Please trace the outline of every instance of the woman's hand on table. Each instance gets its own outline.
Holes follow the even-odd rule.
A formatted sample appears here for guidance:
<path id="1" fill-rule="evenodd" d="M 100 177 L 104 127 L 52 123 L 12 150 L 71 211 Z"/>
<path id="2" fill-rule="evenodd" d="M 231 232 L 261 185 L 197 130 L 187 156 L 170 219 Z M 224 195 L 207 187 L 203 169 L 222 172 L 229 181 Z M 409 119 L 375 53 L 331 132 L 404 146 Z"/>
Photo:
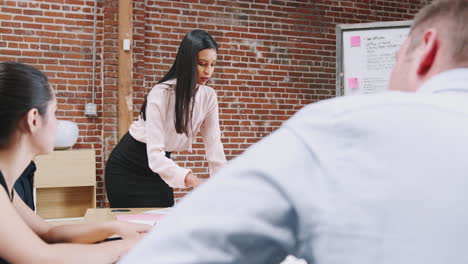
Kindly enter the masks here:
<path id="1" fill-rule="evenodd" d="M 114 221 L 115 229 L 115 233 L 124 239 L 139 237 L 141 238 L 146 233 L 152 228 L 152 226 L 145 224 L 132 223 L 128 222 L 120 221 Z"/>
<path id="2" fill-rule="evenodd" d="M 191 172 L 190 172 L 186 175 L 185 179 L 185 183 L 186 187 L 190 187 L 195 188 L 202 184 L 203 182 L 203 180 L 202 180 L 196 176 Z"/>

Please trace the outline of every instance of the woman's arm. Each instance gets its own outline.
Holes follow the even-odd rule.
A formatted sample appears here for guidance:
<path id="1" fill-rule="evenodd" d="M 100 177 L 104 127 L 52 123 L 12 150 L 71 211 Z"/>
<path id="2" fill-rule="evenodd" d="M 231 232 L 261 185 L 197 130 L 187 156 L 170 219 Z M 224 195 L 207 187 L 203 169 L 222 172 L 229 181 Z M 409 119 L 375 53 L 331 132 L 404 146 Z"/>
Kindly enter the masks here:
<path id="1" fill-rule="evenodd" d="M 37 215 L 22 201 L 16 193 L 15 194 L 13 204 L 16 210 L 26 224 L 41 238 L 46 242 L 51 243 L 67 242 L 70 243 L 94 243 L 105 239 L 112 235 L 117 234 L 124 238 L 128 238 L 133 236 L 137 236 L 142 233 L 146 232 L 150 229 L 149 225 L 129 223 L 127 222 L 112 221 L 96 223 L 80 224 L 68 225 L 52 226 Z"/>
<path id="2" fill-rule="evenodd" d="M 153 172 L 158 173 L 163 180 L 171 187 L 176 188 L 186 188 L 185 179 L 191 170 L 180 167 L 177 163 L 165 156 L 165 149 L 166 151 L 165 140 L 166 137 L 165 130 L 166 119 L 169 115 L 168 111 L 173 111 L 173 109 L 168 109 L 167 104 L 168 95 L 154 88 L 150 93 L 147 98 L 145 130 L 146 130 L 147 151 L 149 166 Z"/>
<path id="3" fill-rule="evenodd" d="M 0 219 L 0 257 L 12 263 L 112 263 L 116 261 L 132 246 L 138 241 L 141 236 L 135 236 L 134 238 L 97 244 L 86 245 L 82 244 L 54 244 L 50 245 L 46 243 L 36 234 L 34 229 L 38 227 L 41 232 L 47 230 L 46 222 L 42 223 L 36 219 L 33 226 L 29 226 L 18 213 L 12 205 L 6 192 L 2 189 L 0 192 L 0 208 L 2 208 L 2 216 Z M 15 196 L 14 200 L 18 200 L 20 196 Z M 18 205 L 18 201 L 13 202 Z M 28 208 L 33 215 L 32 211 Z"/>
<path id="4" fill-rule="evenodd" d="M 114 263 L 120 259 L 123 255 L 127 253 L 130 248 L 140 240 L 138 239 L 128 239 L 122 240 L 100 243 L 101 244 L 45 244 L 46 246 L 40 251 L 31 250 L 32 256 L 28 257 L 28 260 L 22 261 L 10 261 L 13 263 L 46 263 L 50 264 L 59 263 L 75 264 L 90 263 Z"/>
<path id="5" fill-rule="evenodd" d="M 52 243 L 62 242 L 75 243 L 93 243 L 101 241 L 111 236 L 116 234 L 125 239 L 135 237 L 147 232 L 150 228 L 150 226 L 145 224 L 136 224 L 118 221 L 109 221 L 105 222 L 82 224 L 73 224 L 56 226 L 52 226 L 47 233 L 43 234 L 42 238 L 46 241 Z"/>
<path id="6" fill-rule="evenodd" d="M 215 174 L 221 167 L 225 165 L 226 161 L 223 145 L 221 141 L 221 134 L 219 122 L 219 113 L 218 104 L 215 91 L 214 90 L 209 99 L 209 107 L 204 121 L 201 127 L 201 131 L 204 143 L 206 150 L 206 155 L 209 165 L 209 171 L 211 176 Z"/>

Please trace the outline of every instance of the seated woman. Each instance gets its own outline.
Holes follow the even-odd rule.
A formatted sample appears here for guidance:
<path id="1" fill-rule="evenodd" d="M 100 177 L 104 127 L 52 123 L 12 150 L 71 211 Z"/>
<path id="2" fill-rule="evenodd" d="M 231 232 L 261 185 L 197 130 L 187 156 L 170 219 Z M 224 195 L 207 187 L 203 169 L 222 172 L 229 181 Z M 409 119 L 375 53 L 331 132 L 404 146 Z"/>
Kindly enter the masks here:
<path id="1" fill-rule="evenodd" d="M 112 263 L 116 261 L 133 245 L 141 238 L 142 234 L 148 230 L 148 226 L 115 221 L 106 223 L 75 225 L 52 226 L 35 214 L 19 197 L 13 188 L 15 182 L 28 165 L 35 155 L 49 153 L 53 148 L 54 138 L 56 131 L 56 101 L 53 90 L 49 87 L 47 78 L 42 72 L 28 65 L 12 62 L 2 62 L 0 67 L 0 206 L 2 210 L 0 220 L 0 263 Z M 123 239 L 104 243 L 96 243 L 114 234 L 120 235 Z"/>

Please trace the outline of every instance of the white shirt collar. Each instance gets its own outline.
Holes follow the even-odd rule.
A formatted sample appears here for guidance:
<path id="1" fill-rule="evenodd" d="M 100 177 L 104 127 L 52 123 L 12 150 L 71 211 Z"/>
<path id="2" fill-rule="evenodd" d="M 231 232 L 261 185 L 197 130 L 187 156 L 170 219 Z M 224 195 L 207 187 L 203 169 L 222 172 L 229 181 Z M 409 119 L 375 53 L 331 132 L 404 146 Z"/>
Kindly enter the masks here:
<path id="1" fill-rule="evenodd" d="M 468 92 L 468 68 L 458 68 L 449 70 L 436 75 L 427 81 L 419 88 L 418 92 L 427 93 L 435 93 L 452 91 L 457 92 L 455 91 L 462 92 Z"/>

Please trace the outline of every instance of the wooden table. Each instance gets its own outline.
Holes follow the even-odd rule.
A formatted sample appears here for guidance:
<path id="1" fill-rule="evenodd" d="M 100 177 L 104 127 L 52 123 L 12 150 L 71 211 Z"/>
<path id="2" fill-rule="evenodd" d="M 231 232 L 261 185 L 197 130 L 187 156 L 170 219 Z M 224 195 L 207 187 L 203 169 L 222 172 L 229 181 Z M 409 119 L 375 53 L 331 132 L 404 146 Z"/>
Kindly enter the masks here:
<path id="1" fill-rule="evenodd" d="M 49 223 L 54 225 L 67 224 L 76 224 L 83 223 L 96 222 L 111 221 L 116 219 L 116 215 L 127 214 L 136 214 L 151 210 L 160 209 L 164 208 L 88 208 L 83 219 L 79 220 L 74 220 L 54 221 Z M 280 264 L 307 264 L 305 261 L 296 259 L 292 256 L 288 256 L 288 258 Z M 113 212 L 113 210 L 131 210 L 127 212 Z"/>
<path id="2" fill-rule="evenodd" d="M 50 221 L 49 223 L 53 225 L 72 224 L 78 224 L 96 222 L 100 222 L 111 221 L 116 219 L 116 215 L 129 214 L 137 214 L 146 211 L 158 209 L 163 209 L 161 208 L 89 208 L 86 212 L 84 217 L 80 219 L 74 218 L 70 220 L 63 219 L 56 221 Z M 120 210 L 131 210 L 129 211 L 118 211 Z"/>
<path id="3" fill-rule="evenodd" d="M 110 221 L 115 220 L 117 215 L 128 214 L 137 214 L 146 211 L 158 209 L 163 209 L 161 208 L 88 208 L 84 217 L 86 221 L 91 222 L 95 222 Z M 118 211 L 120 210 L 131 210 L 129 211 Z"/>

